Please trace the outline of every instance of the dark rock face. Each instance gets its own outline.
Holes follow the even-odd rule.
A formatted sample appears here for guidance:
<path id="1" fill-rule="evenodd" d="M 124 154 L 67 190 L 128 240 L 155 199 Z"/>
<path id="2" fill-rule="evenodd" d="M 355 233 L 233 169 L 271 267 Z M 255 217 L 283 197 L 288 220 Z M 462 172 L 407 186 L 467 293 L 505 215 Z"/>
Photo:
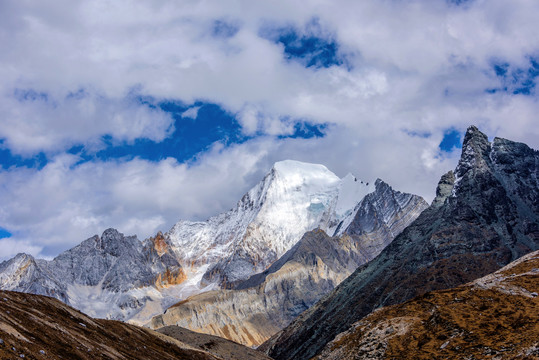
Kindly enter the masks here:
<path id="1" fill-rule="evenodd" d="M 352 222 L 345 231 L 344 234 L 353 238 L 356 242 L 360 244 L 360 252 L 363 259 L 356 262 L 361 265 L 376 257 L 385 247 L 426 209 L 429 205 L 419 196 L 393 190 L 390 186 L 378 178 L 375 183 L 375 191 L 365 196 L 358 206 L 358 210 Z"/>
<path id="2" fill-rule="evenodd" d="M 400 303 L 429 291 L 450 288 L 468 282 L 492 272 L 527 253 L 539 249 L 539 153 L 523 144 L 497 138 L 491 143 L 476 127 L 470 127 L 465 136 L 461 159 L 453 175 L 449 173 L 442 177 L 433 204 L 426 210 L 372 261 L 361 267 L 342 283 L 329 295 L 305 312 L 286 328 L 261 346 L 274 359 L 310 359 L 338 334 L 348 329 L 352 324 L 379 307 Z"/>

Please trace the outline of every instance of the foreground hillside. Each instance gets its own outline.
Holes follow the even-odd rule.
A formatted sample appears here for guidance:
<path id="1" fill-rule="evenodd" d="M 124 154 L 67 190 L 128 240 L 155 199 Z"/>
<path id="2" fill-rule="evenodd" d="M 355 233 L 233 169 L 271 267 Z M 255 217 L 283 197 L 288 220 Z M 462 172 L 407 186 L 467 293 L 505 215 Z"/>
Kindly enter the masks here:
<path id="1" fill-rule="evenodd" d="M 539 359 L 539 251 L 535 251 L 513 262 L 493 274 L 486 276 L 466 285 L 448 290 L 429 292 L 405 303 L 380 309 L 352 325 L 351 329 L 337 336 L 337 338 L 328 344 L 316 359 L 350 360 L 355 359 L 494 359 Z"/>
<path id="2" fill-rule="evenodd" d="M 456 169 L 443 176 L 437 190 L 437 196 L 431 206 L 427 209 L 372 261 L 361 267 L 337 287 L 332 293 L 304 312 L 286 328 L 261 346 L 274 359 L 309 359 L 317 354 L 340 333 L 349 329 L 351 325 L 380 307 L 398 304 L 430 291 L 452 288 L 474 280 L 497 270 L 523 255 L 539 249 L 539 153 L 524 144 L 497 138 L 491 143 L 485 135 L 473 126 L 468 129 L 464 139 L 461 159 Z"/>
<path id="3" fill-rule="evenodd" d="M 268 359 L 265 355 L 228 341 L 226 347 L 221 346 L 223 354 L 218 353 L 219 349 L 212 349 L 217 340 L 204 335 L 191 333 L 183 329 L 184 336 L 175 339 L 147 329 L 117 321 L 93 319 L 55 299 L 49 297 L 8 291 L 0 291 L 0 359 L 13 359 L 17 358 L 34 359 L 172 359 L 228 360 L 236 358 L 241 359 Z M 196 342 L 191 339 L 197 338 Z"/>

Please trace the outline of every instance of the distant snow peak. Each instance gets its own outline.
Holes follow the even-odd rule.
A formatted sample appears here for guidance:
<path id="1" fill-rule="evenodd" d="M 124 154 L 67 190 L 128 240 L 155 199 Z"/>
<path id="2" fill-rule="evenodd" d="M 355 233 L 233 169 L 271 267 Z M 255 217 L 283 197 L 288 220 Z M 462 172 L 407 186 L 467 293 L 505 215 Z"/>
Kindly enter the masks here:
<path id="1" fill-rule="evenodd" d="M 328 177 L 339 178 L 329 170 L 324 165 L 318 164 L 307 163 L 294 160 L 284 160 L 275 163 L 272 168 L 276 171 L 284 175 L 291 174 L 305 174 L 310 176 L 315 175 L 326 174 Z"/>

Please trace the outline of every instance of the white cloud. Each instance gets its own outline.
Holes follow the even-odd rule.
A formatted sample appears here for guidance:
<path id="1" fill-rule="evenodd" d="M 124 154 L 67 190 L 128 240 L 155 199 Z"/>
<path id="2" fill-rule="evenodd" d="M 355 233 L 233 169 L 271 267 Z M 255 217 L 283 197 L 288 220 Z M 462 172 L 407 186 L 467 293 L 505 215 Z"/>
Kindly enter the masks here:
<path id="1" fill-rule="evenodd" d="M 196 119 L 198 115 L 198 112 L 201 107 L 199 106 L 194 106 L 196 107 L 191 107 L 189 108 L 180 115 L 185 118 Z"/>
<path id="2" fill-rule="evenodd" d="M 111 135 L 115 141 L 122 141 L 131 142 L 138 138 L 145 138 L 159 142 L 171 134 L 174 130 L 173 121 L 169 114 L 157 109 L 153 109 L 134 99 L 127 98 L 121 99 L 104 98 L 97 94 L 93 94 L 82 91 L 74 94 L 67 94 L 57 99 L 45 93 L 35 95 L 35 90 L 23 90 L 17 89 L 16 93 L 0 98 L 0 138 L 7 139 L 5 144 L 14 154 L 32 155 L 41 151 L 48 152 L 56 152 L 65 150 L 76 144 L 85 144 L 89 146 L 99 146 L 100 140 L 103 135 Z"/>
<path id="3" fill-rule="evenodd" d="M 444 1 L 312 1 L 299 3 L 287 1 L 253 2 L 248 0 L 232 2 L 167 1 L 137 2 L 125 0 L 40 3 L 6 0 L 0 3 L 0 133 L 1 146 L 25 157 L 44 151 L 53 160 L 41 170 L 16 168 L 0 171 L 0 225 L 14 234 L 10 249 L 26 248 L 35 253 L 75 244 L 109 226 L 144 237 L 158 230 L 166 230 L 176 219 L 202 219 L 232 206 L 247 189 L 260 179 L 273 161 L 288 158 L 323 163 L 342 177 L 349 171 L 368 181 L 380 177 L 400 190 L 411 191 L 431 199 L 439 176 L 454 166 L 459 153 L 441 154 L 438 147 L 446 128 L 464 129 L 474 123 L 491 136 L 503 136 L 539 148 L 539 129 L 535 115 L 539 112 L 537 96 L 516 96 L 502 92 L 491 94 L 484 91 L 501 85 L 490 65 L 494 59 L 526 69 L 530 56 L 539 54 L 539 33 L 536 25 L 539 3 L 534 1 L 476 0 L 459 7 Z M 216 103 L 237 116 L 244 135 L 268 134 L 226 149 L 217 143 L 193 162 L 181 164 L 172 158 L 153 163 L 142 159 L 78 163 L 78 157 L 63 152 L 78 143 L 93 151 L 102 148 L 101 136 L 110 134 L 114 141 L 132 142 L 140 137 L 159 142 L 172 134 L 174 127 L 171 115 L 138 102 L 137 95 L 176 100 L 189 105 L 198 100 Z M 336 40 L 352 68 L 334 67 L 315 69 L 284 59 L 282 46 L 258 35 L 262 26 L 293 25 L 306 32 L 313 18 L 318 18 L 322 32 Z M 274 138 L 270 135 L 289 135 L 294 131 L 291 118 L 330 124 L 326 137 L 306 140 Z M 239 29 L 232 37 L 212 37 L 212 27 L 216 18 L 233 23 Z M 45 98 L 21 99 L 16 90 L 47 94 Z M 199 108 L 191 106 L 182 116 L 195 119 Z"/>
<path id="4" fill-rule="evenodd" d="M 24 253 L 31 254 L 35 256 L 39 255 L 43 248 L 43 247 L 28 241 L 22 241 L 10 238 L 2 238 L 0 241 L 0 248 L 2 248 L 2 252 L 0 256 L 0 262 L 8 259 L 13 257 L 19 253 Z"/>

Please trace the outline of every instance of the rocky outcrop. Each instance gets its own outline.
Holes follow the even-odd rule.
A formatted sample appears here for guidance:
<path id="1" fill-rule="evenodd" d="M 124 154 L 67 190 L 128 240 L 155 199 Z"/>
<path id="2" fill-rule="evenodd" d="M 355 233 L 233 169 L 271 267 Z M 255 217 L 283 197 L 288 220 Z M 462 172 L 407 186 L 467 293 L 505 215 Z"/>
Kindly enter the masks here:
<path id="1" fill-rule="evenodd" d="M 153 318 L 150 324 L 151 328 L 158 328 L 168 325 L 178 325 L 196 331 L 221 336 L 249 346 L 259 345 L 328 293 L 358 267 L 374 258 L 403 228 L 414 220 L 428 205 L 420 197 L 395 191 L 381 180 L 375 182 L 375 191 L 369 194 L 356 206 L 354 219 L 340 236 L 330 237 L 321 228 L 306 233 L 301 240 L 266 270 L 238 284 L 234 290 L 213 291 L 191 297 L 169 308 L 164 314 Z"/>
<path id="2" fill-rule="evenodd" d="M 31 255 L 20 253 L 13 258 L 0 264 L 0 280 L 1 288 L 5 289 L 50 296 L 61 300 L 67 303 L 68 299 L 66 286 L 51 273 L 46 261 L 34 259 Z"/>
<path id="3" fill-rule="evenodd" d="M 450 173 L 442 179 L 433 204 L 426 210 L 372 261 L 361 267 L 342 283 L 330 294 L 302 314 L 286 328 L 261 346 L 274 359 L 308 359 L 316 355 L 338 334 L 349 329 L 351 325 L 380 307 L 400 303 L 429 291 L 451 288 L 473 280 L 496 270 L 523 255 L 539 248 L 539 153 L 523 144 L 497 138 L 491 144 L 485 135 L 473 126 L 466 131 L 461 159 L 454 173 L 454 181 Z"/>
<path id="4" fill-rule="evenodd" d="M 9 291 L 0 291 L 0 359 L 168 359 L 219 360 L 244 359 L 270 359 L 265 355 L 237 344 L 205 335 L 196 334 L 184 329 L 168 329 L 172 337 L 144 328 L 116 321 L 95 319 L 87 316 L 63 303 L 50 297 Z M 177 332 L 181 332 L 181 337 L 173 336 Z"/>
<path id="5" fill-rule="evenodd" d="M 334 340 L 327 344 L 316 359 L 338 360 L 369 359 L 398 359 L 509 358 L 539 358 L 539 294 L 539 251 L 535 251 L 515 261 L 498 271 L 466 285 L 452 289 L 429 292 L 404 303 L 380 309 L 352 325 L 350 329 L 338 335 Z"/>

